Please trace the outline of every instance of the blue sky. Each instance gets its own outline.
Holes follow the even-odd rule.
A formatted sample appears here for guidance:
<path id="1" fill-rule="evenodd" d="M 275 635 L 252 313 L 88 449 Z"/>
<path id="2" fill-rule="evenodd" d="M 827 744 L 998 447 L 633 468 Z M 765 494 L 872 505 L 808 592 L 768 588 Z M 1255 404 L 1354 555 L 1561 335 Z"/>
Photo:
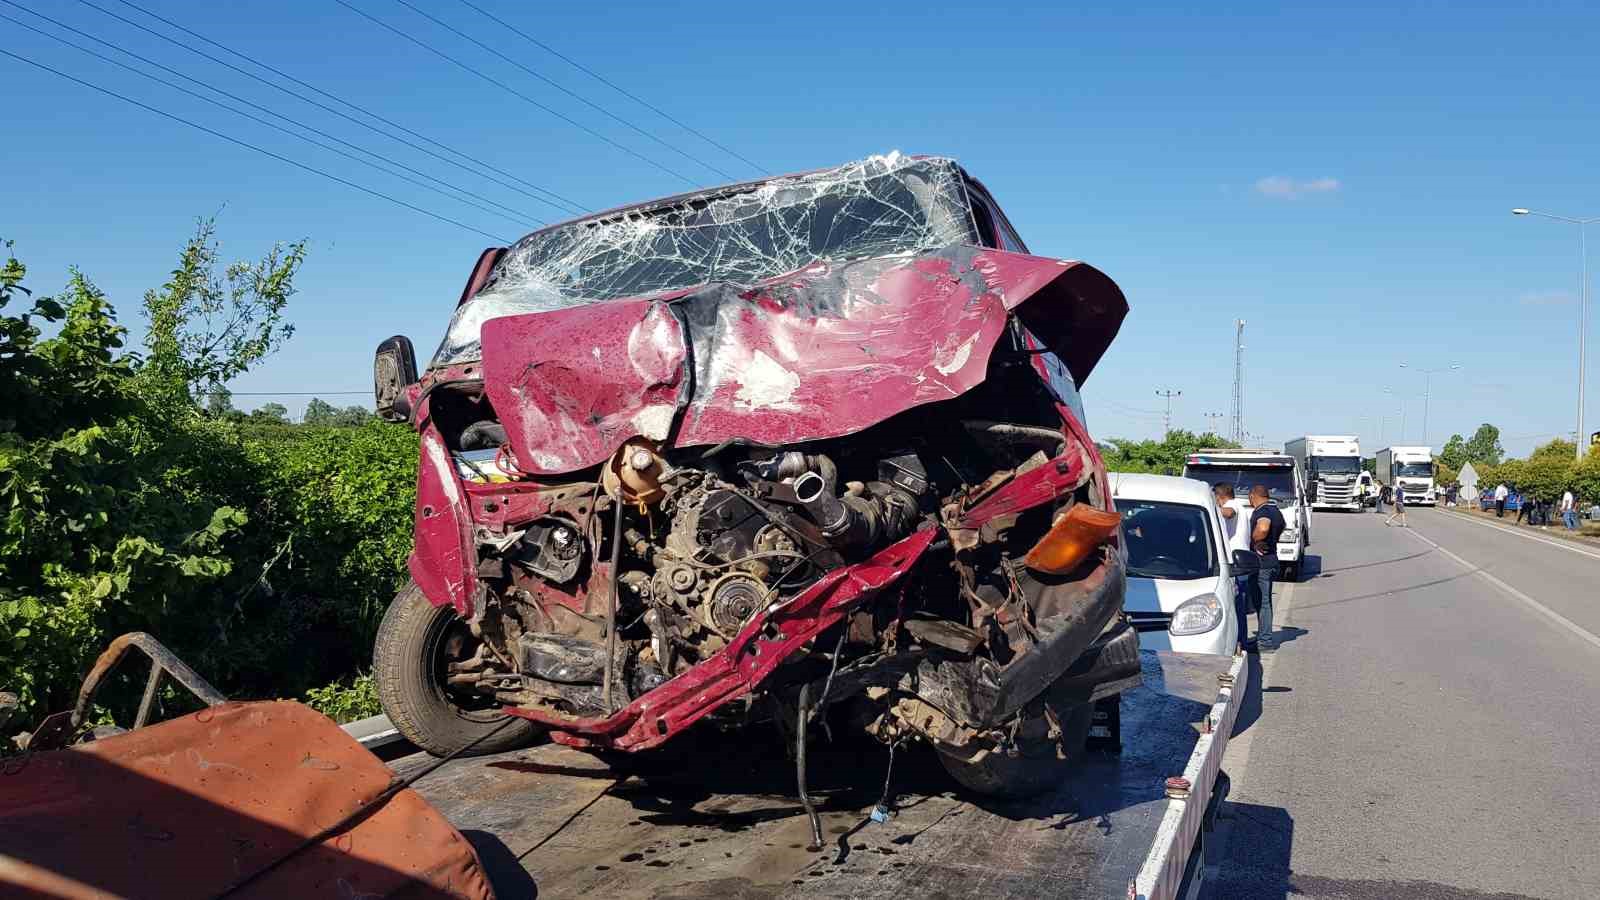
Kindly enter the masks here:
<path id="1" fill-rule="evenodd" d="M 1600 11 L 1594 4 L 1361 6 L 1210 9 L 1153 5 L 1135 11 L 992 5 L 984 19 L 968 4 L 518 4 L 503 0 L 472 1 L 758 163 L 758 172 L 453 0 L 413 0 L 414 4 L 664 141 L 739 178 L 819 167 L 890 149 L 953 155 L 988 185 L 1036 254 L 1089 260 L 1121 283 L 1133 307 L 1120 338 L 1083 392 L 1097 437 L 1159 435 L 1162 388 L 1175 389 L 1174 424 L 1197 429 L 1230 407 L 1233 319 L 1246 318 L 1247 428 L 1271 444 L 1302 433 L 1359 432 L 1370 450 L 1394 443 L 1422 442 L 1423 382 L 1397 365 L 1464 367 L 1435 379 L 1427 417 L 1432 444 L 1491 420 L 1516 454 L 1575 426 L 1578 254 L 1574 227 L 1509 215 L 1512 206 L 1600 216 L 1594 46 Z M 368 387 L 371 349 L 388 334 L 408 333 L 428 355 L 486 237 L 373 198 L 0 56 L 6 122 L 0 235 L 15 240 L 35 290 L 55 291 L 75 263 L 107 291 L 137 333 L 139 295 L 164 279 L 196 217 L 216 213 L 225 256 L 257 256 L 275 240 L 309 237 L 313 246 L 291 309 L 299 331 L 286 349 L 232 386 L 243 392 L 320 391 L 338 403 L 366 402 L 332 393 Z M 681 191 L 683 181 L 436 57 L 335 3 L 215 4 L 138 0 L 133 2 L 405 126 L 595 209 Z M 1 47 L 506 239 L 528 229 L 413 186 L 129 74 L 0 19 Z M 349 124 L 75 1 L 15 0 L 24 6 L 509 206 L 553 220 L 560 212 Z M 703 185 L 727 180 L 467 43 L 393 0 L 347 2 L 479 68 L 530 98 Z M 198 46 L 117 0 L 94 4 Z M 0 15 L 61 31 L 0 1 Z M 1586 428 L 1600 429 L 1593 377 Z"/>

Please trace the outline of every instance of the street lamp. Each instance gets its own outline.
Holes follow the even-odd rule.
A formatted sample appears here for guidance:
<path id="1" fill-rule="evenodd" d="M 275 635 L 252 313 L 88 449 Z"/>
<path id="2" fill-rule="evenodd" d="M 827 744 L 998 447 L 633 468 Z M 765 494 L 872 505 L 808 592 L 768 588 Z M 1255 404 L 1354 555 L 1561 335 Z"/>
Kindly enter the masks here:
<path id="1" fill-rule="evenodd" d="M 1586 343 L 1588 300 L 1588 279 L 1585 229 L 1588 224 L 1600 222 L 1600 217 L 1578 218 L 1552 214 L 1523 208 L 1514 208 L 1511 213 L 1520 216 L 1538 216 L 1577 225 L 1580 238 L 1581 275 L 1579 301 L 1579 321 L 1578 394 L 1576 455 L 1579 460 L 1583 459 L 1584 449 L 1582 438 L 1584 434 L 1584 397 L 1586 366 Z"/>
<path id="2" fill-rule="evenodd" d="M 1390 395 L 1398 404 L 1398 410 L 1400 417 L 1400 425 L 1398 441 L 1405 442 L 1405 405 L 1403 397 L 1395 392 L 1392 388 L 1384 388 L 1383 392 Z"/>
<path id="3" fill-rule="evenodd" d="M 1424 429 L 1423 440 L 1424 445 L 1430 446 L 1428 432 L 1428 416 L 1431 382 L 1431 375 L 1461 369 L 1460 365 L 1452 364 L 1447 367 L 1431 369 L 1412 369 L 1425 375 L 1425 388 L 1424 399 L 1425 403 L 1423 429 Z M 1401 362 L 1399 368 L 1410 368 L 1407 363 Z"/>

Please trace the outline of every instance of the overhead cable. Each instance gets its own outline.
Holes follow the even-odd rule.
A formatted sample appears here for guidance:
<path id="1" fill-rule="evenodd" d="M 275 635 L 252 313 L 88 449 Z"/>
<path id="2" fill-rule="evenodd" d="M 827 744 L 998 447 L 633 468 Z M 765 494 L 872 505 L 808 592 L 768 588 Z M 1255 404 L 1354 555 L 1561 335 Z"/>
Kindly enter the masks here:
<path id="1" fill-rule="evenodd" d="M 556 118 L 650 166 L 675 177 L 693 186 L 700 186 L 693 179 L 603 134 L 501 81 L 477 68 L 442 51 L 408 33 L 344 0 L 334 0 L 340 5 L 384 29 L 458 67 L 480 79 L 501 89 Z"/>
<path id="2" fill-rule="evenodd" d="M 358 111 L 397 130 L 445 150 L 516 183 L 512 184 L 422 146 L 404 137 L 397 136 L 349 114 L 263 77 L 114 12 L 89 0 L 78 1 L 99 12 L 280 92 L 445 163 L 488 179 L 567 213 L 582 214 L 588 211 L 584 206 L 551 190 L 439 143 L 358 106 L 312 86 L 253 58 L 224 46 L 126 0 L 118 1 L 148 16 L 317 93 Z"/>
<path id="3" fill-rule="evenodd" d="M 508 239 L 483 230 L 341 177 L 223 133 L 193 121 L 168 112 L 0 47 L 0 54 L 160 116 L 198 130 L 235 145 L 251 150 L 292 166 L 389 202 L 474 233 L 502 244 L 511 243 Z"/>

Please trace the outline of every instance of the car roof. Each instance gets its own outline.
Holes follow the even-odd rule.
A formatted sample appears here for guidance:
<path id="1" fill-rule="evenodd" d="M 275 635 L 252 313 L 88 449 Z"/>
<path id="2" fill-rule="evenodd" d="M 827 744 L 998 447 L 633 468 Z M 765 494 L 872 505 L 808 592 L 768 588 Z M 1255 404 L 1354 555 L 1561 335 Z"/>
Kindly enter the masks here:
<path id="1" fill-rule="evenodd" d="M 1212 487 L 1201 480 L 1177 476 L 1112 472 L 1108 474 L 1111 483 L 1113 498 L 1184 503 L 1209 507 L 1213 502 Z"/>

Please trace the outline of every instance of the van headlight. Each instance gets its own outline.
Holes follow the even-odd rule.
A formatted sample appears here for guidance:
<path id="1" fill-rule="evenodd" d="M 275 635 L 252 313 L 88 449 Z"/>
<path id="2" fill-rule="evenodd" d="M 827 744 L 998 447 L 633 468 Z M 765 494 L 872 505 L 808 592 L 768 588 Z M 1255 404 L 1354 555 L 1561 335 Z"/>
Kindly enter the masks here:
<path id="1" fill-rule="evenodd" d="M 1185 636 L 1205 633 L 1219 626 L 1224 619 L 1224 607 L 1222 601 L 1213 592 L 1197 596 L 1184 602 L 1174 611 L 1169 627 L 1169 633 L 1175 636 Z"/>

